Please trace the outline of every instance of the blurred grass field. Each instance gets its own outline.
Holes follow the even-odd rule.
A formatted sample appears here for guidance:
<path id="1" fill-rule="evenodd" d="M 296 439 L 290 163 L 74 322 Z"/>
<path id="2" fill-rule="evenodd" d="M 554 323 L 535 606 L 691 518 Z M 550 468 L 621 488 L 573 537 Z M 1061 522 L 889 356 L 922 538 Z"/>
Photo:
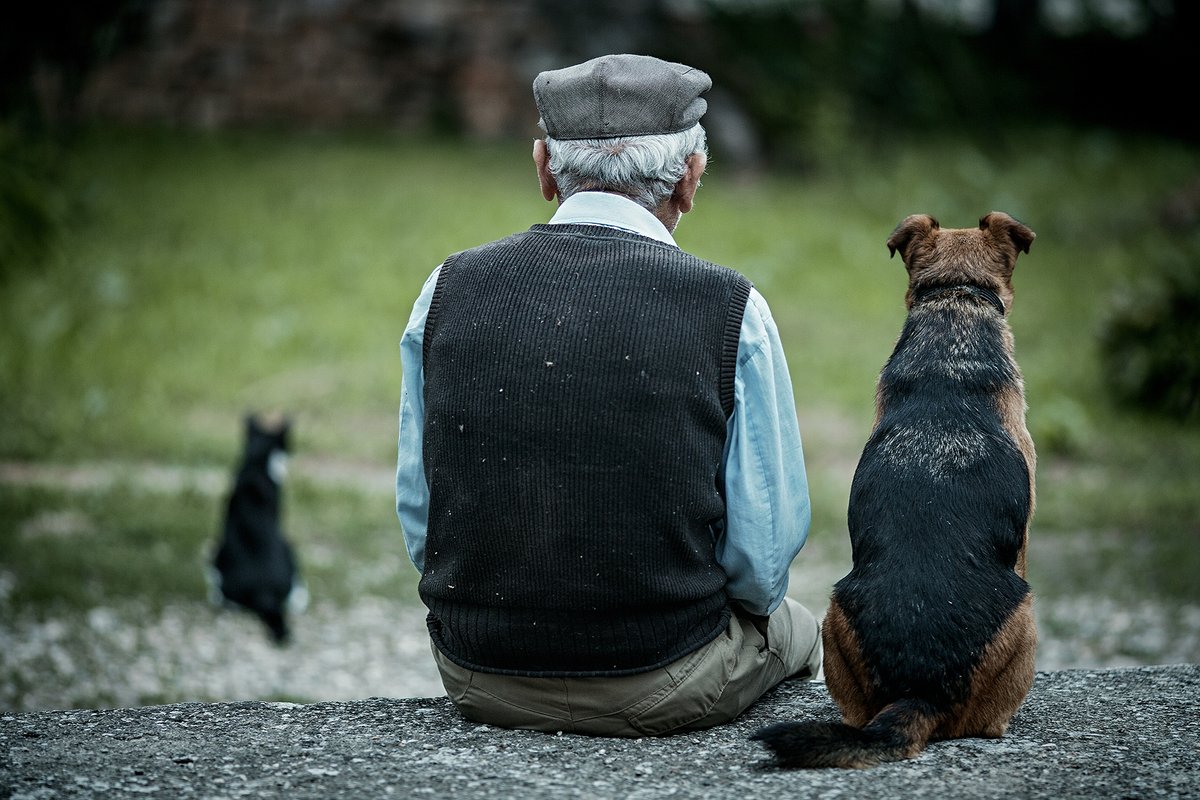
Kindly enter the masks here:
<path id="1" fill-rule="evenodd" d="M 199 566 L 216 533 L 225 476 L 238 456 L 241 416 L 251 409 L 284 411 L 295 418 L 297 469 L 287 497 L 286 526 L 301 550 L 314 598 L 337 606 L 371 595 L 416 605 L 415 583 L 389 497 L 401 379 L 397 344 L 422 281 L 446 254 L 525 228 L 553 213 L 537 192 L 528 141 L 482 144 L 368 134 L 245 133 L 213 135 L 97 130 L 80 137 L 61 163 L 69 202 L 66 231 L 47 264 L 0 269 L 0 509 L 0 621 L 74 613 L 135 598 L 154 607 L 204 602 Z M 1200 153 L 1158 141 L 1049 129 L 1002 135 L 985 149 L 961 140 L 898 144 L 861 154 L 849 141 L 830 148 L 821 169 L 799 176 L 741 175 L 713 157 L 695 208 L 675 232 L 682 248 L 746 273 L 771 304 L 788 354 L 806 446 L 815 515 L 810 545 L 797 564 L 796 596 L 815 605 L 828 594 L 829 580 L 804 581 L 805 558 L 823 561 L 834 578 L 849 566 L 844 513 L 850 478 L 872 419 L 874 382 L 903 322 L 904 268 L 883 243 L 907 213 L 931 212 L 947 227 L 969 227 L 990 209 L 1008 211 L 1038 232 L 1031 253 L 1018 261 L 1013 327 L 1040 459 L 1030 583 L 1047 600 L 1085 595 L 1187 608 L 1200 604 L 1200 429 L 1116 408 L 1106 395 L 1096 340 L 1117 299 L 1147 278 L 1151 265 L 1181 256 L 1159 219 L 1166 197 L 1200 172 Z M 180 480 L 147 489 L 145 475 L 182 467 Z"/>

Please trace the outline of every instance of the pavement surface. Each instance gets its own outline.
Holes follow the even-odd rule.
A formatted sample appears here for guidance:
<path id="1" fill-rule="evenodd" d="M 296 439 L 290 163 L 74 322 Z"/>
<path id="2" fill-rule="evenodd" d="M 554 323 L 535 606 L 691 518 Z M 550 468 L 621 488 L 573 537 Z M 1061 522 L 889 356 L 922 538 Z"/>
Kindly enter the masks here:
<path id="1" fill-rule="evenodd" d="M 505 730 L 464 721 L 445 698 L 370 699 L 310 704 L 247 702 L 0 714 L 0 797 L 9 798 L 421 798 L 840 798 L 1200 798 L 1200 664 L 1118 669 L 1039 672 L 1031 692 L 1004 739 L 967 739 L 935 743 L 915 759 L 864 770 L 781 771 L 771 767 L 764 751 L 747 737 L 763 724 L 790 718 L 838 718 L 824 683 L 784 684 L 729 726 L 671 737 L 623 740 Z"/>

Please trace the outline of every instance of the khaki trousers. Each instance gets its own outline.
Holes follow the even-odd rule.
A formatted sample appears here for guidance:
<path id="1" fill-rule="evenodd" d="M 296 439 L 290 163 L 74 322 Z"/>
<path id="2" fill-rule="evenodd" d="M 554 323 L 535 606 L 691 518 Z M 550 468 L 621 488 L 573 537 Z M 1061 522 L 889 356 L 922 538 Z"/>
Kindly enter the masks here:
<path id="1" fill-rule="evenodd" d="M 606 736 L 640 737 L 668 734 L 711 727 L 733 720 L 767 691 L 786 679 L 812 679 L 821 667 L 822 651 L 818 622 L 805 607 L 787 598 L 767 620 L 733 614 L 726 630 L 710 643 L 664 667 L 635 675 L 607 677 L 521 677 L 468 670 L 450 661 L 436 647 L 432 648 L 448 696 L 461 713 L 470 720 L 502 727 Z"/>

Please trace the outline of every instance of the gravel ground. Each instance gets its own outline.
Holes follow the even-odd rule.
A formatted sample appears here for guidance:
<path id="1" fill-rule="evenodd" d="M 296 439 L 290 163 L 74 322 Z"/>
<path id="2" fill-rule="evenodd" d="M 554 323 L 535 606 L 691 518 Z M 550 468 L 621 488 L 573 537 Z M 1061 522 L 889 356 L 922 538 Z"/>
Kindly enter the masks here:
<path id="1" fill-rule="evenodd" d="M 0 622 L 0 708 L 19 711 L 84 707 L 124 707 L 168 702 L 279 699 L 304 702 L 385 697 L 435 696 L 443 693 L 429 650 L 423 611 L 369 598 L 347 610 L 313 605 L 296 621 L 293 641 L 284 648 L 270 643 L 261 624 L 248 614 L 212 609 L 202 604 L 172 606 L 151 614 L 136 604 L 92 609 L 84 618 L 73 617 L 39 622 L 26 618 Z"/>
<path id="2" fill-rule="evenodd" d="M 305 702 L 353 700 L 374 697 L 422 697 L 442 695 L 425 632 L 423 610 L 382 600 L 366 599 L 347 610 L 315 604 L 296 620 L 295 640 L 283 649 L 270 644 L 257 620 L 243 613 L 213 609 L 199 603 L 150 613 L 136 603 L 92 609 L 85 617 L 36 621 L 18 614 L 0 613 L 0 709 L 22 711 L 50 709 L 139 706 L 166 702 L 277 699 Z M 1126 607 L 1101 597 L 1077 598 L 1067 602 L 1043 603 L 1038 608 L 1041 636 L 1038 661 L 1039 670 L 1122 667 L 1155 664 L 1200 663 L 1200 607 L 1170 608 L 1149 603 Z"/>
<path id="3" fill-rule="evenodd" d="M 202 600 L 156 609 L 133 599 L 67 617 L 40 619 L 10 603 L 13 578 L 0 567 L 0 710 L 23 711 L 74 708 L 125 707 L 189 701 L 282 700 L 301 702 L 338 701 L 378 697 L 429 697 L 443 694 L 426 638 L 423 608 L 366 596 L 348 609 L 317 599 L 295 622 L 294 641 L 282 649 L 269 643 L 258 621 L 246 614 L 213 608 Z M 1062 597 L 1038 596 L 1039 637 L 1038 670 L 1096 669 L 1200 662 L 1200 603 L 1170 605 L 1150 600 L 1122 603 L 1096 593 Z M 222 471 L 105 466 L 71 470 L 0 463 L 0 482 L 98 488 L 120 476 L 137 475 L 142 486 L 171 492 L 186 484 L 216 494 L 225 488 Z M 794 598 L 823 615 L 829 587 L 843 574 L 846 566 L 829 542 L 810 541 L 793 571 Z M 303 471 L 323 483 L 389 487 L 386 475 L 302 460 Z M 1034 540 L 1031 563 L 1076 558 L 1060 546 Z"/>
<path id="4" fill-rule="evenodd" d="M 444 698 L 382 699 L 317 704 L 271 703 L 186 704 L 0 715 L 0 796 L 33 800 L 52 798 L 274 798 L 330 800 L 367 797 L 546 800 L 811 798 L 981 800 L 1094 800 L 1099 797 L 1177 800 L 1200 797 L 1200 666 L 1184 665 L 1115 670 L 1041 672 L 1003 739 L 970 738 L 933 743 L 914 759 L 860 770 L 782 770 L 771 768 L 764 749 L 748 737 L 762 725 L 788 719 L 836 719 L 836 709 L 823 682 L 786 682 L 727 726 L 670 736 L 623 739 L 502 729 L 468 722 Z"/>

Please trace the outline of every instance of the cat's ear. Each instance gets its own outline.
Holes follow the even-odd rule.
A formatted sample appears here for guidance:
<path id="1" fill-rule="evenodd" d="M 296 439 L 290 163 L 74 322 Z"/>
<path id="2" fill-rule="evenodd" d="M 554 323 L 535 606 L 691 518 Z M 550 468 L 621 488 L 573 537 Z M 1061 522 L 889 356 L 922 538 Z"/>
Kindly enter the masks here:
<path id="1" fill-rule="evenodd" d="M 244 424 L 246 435 L 261 433 L 262 431 L 257 416 L 252 412 L 247 412 L 244 416 Z"/>

